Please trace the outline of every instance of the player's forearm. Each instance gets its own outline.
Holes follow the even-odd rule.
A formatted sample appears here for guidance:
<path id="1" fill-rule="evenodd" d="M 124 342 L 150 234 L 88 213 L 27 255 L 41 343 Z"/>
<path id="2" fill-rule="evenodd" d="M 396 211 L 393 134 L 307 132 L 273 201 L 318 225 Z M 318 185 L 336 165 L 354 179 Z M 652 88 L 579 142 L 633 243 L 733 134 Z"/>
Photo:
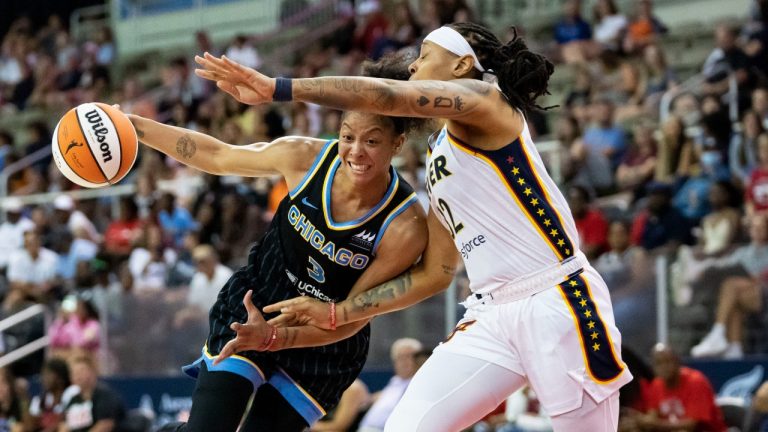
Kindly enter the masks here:
<path id="1" fill-rule="evenodd" d="M 210 136 L 186 129 L 159 123 L 155 121 L 134 115 L 128 115 L 135 128 L 139 141 L 150 147 L 194 168 L 213 174 L 220 174 L 221 170 L 217 162 L 217 155 L 227 150 L 228 145 Z"/>
<path id="2" fill-rule="evenodd" d="M 313 326 L 306 326 L 278 328 L 278 339 L 277 346 L 270 350 L 274 351 L 293 348 L 301 348 L 322 346 L 337 342 L 348 338 L 354 335 L 366 325 L 368 321 L 358 321 L 350 324 L 340 326 L 334 331 L 321 329 Z"/>
<path id="3" fill-rule="evenodd" d="M 455 268 L 443 265 L 439 271 L 430 270 L 422 263 L 397 278 L 370 289 L 342 302 L 337 305 L 337 323 L 344 324 L 370 318 L 378 315 L 403 309 L 419 302 L 446 289 L 452 280 L 455 273 Z"/>

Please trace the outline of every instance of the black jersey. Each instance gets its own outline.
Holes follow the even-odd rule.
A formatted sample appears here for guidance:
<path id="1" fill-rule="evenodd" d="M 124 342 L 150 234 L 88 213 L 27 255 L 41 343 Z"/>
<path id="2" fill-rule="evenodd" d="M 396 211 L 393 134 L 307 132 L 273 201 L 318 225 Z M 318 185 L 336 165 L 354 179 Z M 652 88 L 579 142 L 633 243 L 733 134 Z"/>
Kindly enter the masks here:
<path id="1" fill-rule="evenodd" d="M 308 295 L 324 301 L 340 301 L 346 298 L 354 284 L 374 259 L 379 242 L 389 224 L 416 200 L 415 192 L 392 168 L 387 192 L 377 205 L 361 218 L 344 222 L 334 221 L 330 210 L 333 179 L 340 165 L 337 141 L 328 141 L 303 180 L 281 203 L 262 241 L 250 251 L 247 265 L 236 272 L 225 285 L 211 310 L 208 350 L 216 355 L 235 334 L 228 327 L 233 322 L 244 322 L 248 316 L 241 302 L 247 290 L 253 290 L 253 302 L 260 310 L 263 306 L 302 295 Z M 326 346 L 283 350 L 275 352 L 239 352 L 269 373 L 270 368 L 281 368 L 310 394 L 326 410 L 336 405 L 342 393 L 358 375 L 367 357 L 370 330 L 367 326 L 354 336 Z"/>

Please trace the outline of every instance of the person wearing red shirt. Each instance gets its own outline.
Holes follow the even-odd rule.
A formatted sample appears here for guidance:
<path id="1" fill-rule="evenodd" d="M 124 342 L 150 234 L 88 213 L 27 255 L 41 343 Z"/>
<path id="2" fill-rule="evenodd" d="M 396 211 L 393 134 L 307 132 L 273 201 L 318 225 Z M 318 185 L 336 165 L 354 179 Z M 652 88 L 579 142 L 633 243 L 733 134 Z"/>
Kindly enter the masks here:
<path id="1" fill-rule="evenodd" d="M 757 152 L 758 164 L 750 175 L 746 189 L 746 206 L 748 215 L 754 212 L 762 212 L 768 210 L 768 134 L 764 133 L 758 137 L 757 144 Z"/>
<path id="2" fill-rule="evenodd" d="M 652 431 L 725 432 L 726 428 L 720 409 L 715 403 L 715 394 L 708 379 L 699 371 L 680 365 L 678 356 L 671 348 L 659 343 L 653 350 L 653 367 L 657 377 L 651 383 L 646 394 L 646 406 L 648 413 L 640 419 L 641 431 Z"/>
<path id="3" fill-rule="evenodd" d="M 603 251 L 607 249 L 607 241 L 608 223 L 606 219 L 599 210 L 590 207 L 590 194 L 584 187 L 577 185 L 572 185 L 568 192 L 567 199 L 573 215 L 578 234 L 579 234 L 581 248 L 589 259 L 596 259 Z"/>
<path id="4" fill-rule="evenodd" d="M 105 232 L 104 241 L 104 245 L 107 252 L 112 255 L 121 256 L 125 256 L 129 255 L 132 249 L 134 241 L 139 235 L 141 227 L 141 223 L 138 217 L 138 207 L 131 197 L 120 200 L 120 214 L 118 219 L 109 224 Z"/>

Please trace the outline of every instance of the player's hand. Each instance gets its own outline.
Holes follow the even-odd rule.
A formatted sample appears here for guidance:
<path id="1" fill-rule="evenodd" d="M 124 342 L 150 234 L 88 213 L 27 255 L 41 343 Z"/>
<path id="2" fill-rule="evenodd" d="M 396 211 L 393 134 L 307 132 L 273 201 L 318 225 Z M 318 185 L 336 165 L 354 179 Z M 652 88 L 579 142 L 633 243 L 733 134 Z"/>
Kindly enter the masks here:
<path id="1" fill-rule="evenodd" d="M 329 330 L 332 328 L 330 322 L 330 307 L 328 303 L 306 296 L 302 296 L 269 305 L 263 309 L 265 313 L 279 312 L 282 314 L 267 322 L 271 325 L 284 326 L 289 322 L 301 325 L 311 325 L 323 329 Z"/>
<path id="2" fill-rule="evenodd" d="M 195 56 L 195 60 L 202 68 L 195 69 L 196 75 L 215 82 L 219 88 L 232 96 L 241 103 L 252 105 L 264 104 L 272 101 L 275 88 L 275 79 L 266 76 L 251 68 L 242 65 L 224 56 L 218 58 L 206 52 L 203 57 Z"/>
<path id="3" fill-rule="evenodd" d="M 263 350 L 265 340 L 271 332 L 271 326 L 267 324 L 259 310 L 254 306 L 251 300 L 253 292 L 249 290 L 245 295 L 243 299 L 243 303 L 249 316 L 245 324 L 235 322 L 229 326 L 236 333 L 236 337 L 228 342 L 221 351 L 214 361 L 214 366 L 237 352 L 257 350 Z"/>

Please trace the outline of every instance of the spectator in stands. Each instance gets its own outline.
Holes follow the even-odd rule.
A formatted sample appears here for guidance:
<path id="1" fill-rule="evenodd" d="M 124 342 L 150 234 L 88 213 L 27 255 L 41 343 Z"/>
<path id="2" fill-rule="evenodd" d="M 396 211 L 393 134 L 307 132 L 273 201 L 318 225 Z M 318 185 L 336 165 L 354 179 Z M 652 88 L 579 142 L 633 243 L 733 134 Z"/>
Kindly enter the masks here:
<path id="1" fill-rule="evenodd" d="M 681 213 L 685 217 L 696 225 L 710 210 L 708 197 L 710 189 L 714 183 L 720 180 L 724 180 L 728 178 L 727 166 L 723 160 L 722 153 L 715 147 L 704 147 L 699 154 L 700 168 L 698 175 L 692 176 L 687 178 L 677 191 L 673 199 L 673 204 Z"/>
<path id="2" fill-rule="evenodd" d="M 676 116 L 672 116 L 662 125 L 661 132 L 661 138 L 658 149 L 657 156 L 658 161 L 654 178 L 658 182 L 670 183 L 679 177 L 683 177 L 688 175 L 691 169 L 693 154 L 693 142 L 686 136 L 685 129 L 685 125 L 681 118 Z"/>
<path id="3" fill-rule="evenodd" d="M 6 164 L 6 159 L 8 155 L 14 151 L 14 139 L 12 135 L 6 131 L 0 129 L 0 171 L 5 168 Z"/>
<path id="4" fill-rule="evenodd" d="M 593 11 L 594 17 L 594 40 L 600 44 L 605 49 L 618 52 L 621 48 L 621 43 L 625 34 L 627 25 L 627 20 L 625 16 L 619 12 L 614 0 L 598 0 L 595 4 Z"/>
<path id="5" fill-rule="evenodd" d="M 634 191 L 636 197 L 643 193 L 647 182 L 651 180 L 656 169 L 656 163 L 657 159 L 656 154 L 657 149 L 656 142 L 653 136 L 653 129 L 648 126 L 642 125 L 635 128 L 634 133 L 633 141 L 627 153 L 618 167 L 616 173 L 616 179 L 617 185 L 621 190 L 630 191 Z"/>
<path id="6" fill-rule="evenodd" d="M 391 24 L 387 30 L 387 34 L 381 37 L 375 42 L 371 58 L 377 60 L 385 54 L 391 52 L 397 51 L 401 48 L 414 44 L 416 40 L 421 34 L 422 29 L 407 1 L 399 1 L 394 6 L 394 11 L 392 17 Z M 335 131 L 339 129 L 331 129 Z"/>
<path id="7" fill-rule="evenodd" d="M 691 354 L 696 357 L 722 356 L 731 359 L 737 359 L 743 357 L 743 325 L 747 315 L 762 311 L 763 288 L 768 282 L 768 217 L 764 214 L 756 214 L 750 217 L 750 243 L 737 249 L 728 256 L 715 260 L 702 261 L 692 271 L 695 280 L 708 268 L 729 268 L 731 275 L 723 280 L 720 290 L 714 326 L 701 342 L 692 348 Z"/>
<path id="8" fill-rule="evenodd" d="M 3 206 L 6 213 L 6 220 L 0 226 L 0 271 L 4 270 L 7 266 L 10 256 L 13 252 L 22 248 L 24 244 L 24 232 L 35 228 L 35 224 L 28 218 L 23 215 L 23 203 L 17 198 L 11 197 L 5 199 Z"/>
<path id="9" fill-rule="evenodd" d="M 751 99 L 751 107 L 753 111 L 757 113 L 762 122 L 763 129 L 768 129 L 768 88 L 764 87 L 759 87 L 752 92 Z"/>
<path id="10" fill-rule="evenodd" d="M 581 16 L 581 0 L 568 0 L 563 5 L 563 16 L 556 24 L 554 30 L 554 38 L 560 47 L 563 60 L 567 63 L 571 63 L 582 62 L 591 56 L 592 46 L 591 42 L 592 36 L 592 31 L 590 25 Z"/>
<path id="11" fill-rule="evenodd" d="M 54 219 L 56 224 L 66 226 L 70 232 L 74 235 L 82 230 L 86 235 L 89 240 L 95 243 L 100 243 L 102 238 L 95 226 L 87 216 L 81 211 L 77 209 L 75 202 L 71 196 L 67 195 L 59 195 L 54 201 L 53 205 L 54 209 Z"/>
<path id="12" fill-rule="evenodd" d="M 187 305 L 196 308 L 199 314 L 205 315 L 215 302 L 219 292 L 234 271 L 219 262 L 218 256 L 213 247 L 209 245 L 199 245 L 192 250 L 192 255 L 197 271 L 194 275 L 190 284 L 187 299 Z"/>
<path id="13" fill-rule="evenodd" d="M 648 395 L 647 414 L 639 419 L 641 430 L 684 430 L 693 431 L 698 430 L 716 432 L 725 432 L 726 428 L 720 411 L 715 402 L 715 395 L 711 385 L 706 377 L 699 371 L 680 365 L 678 355 L 669 347 L 659 343 L 653 350 L 653 366 L 656 377 L 650 384 Z"/>
<path id="14" fill-rule="evenodd" d="M 749 59 L 737 44 L 737 31 L 732 27 L 726 24 L 719 24 L 715 30 L 715 37 L 716 47 L 708 57 L 703 65 L 702 72 L 706 80 L 703 89 L 706 93 L 720 94 L 727 93 L 729 86 L 729 80 L 731 76 L 735 77 L 739 87 L 739 93 L 749 95 L 750 91 L 749 86 L 752 80 L 749 70 Z"/>
<path id="15" fill-rule="evenodd" d="M 626 38 L 624 40 L 624 51 L 628 53 L 638 52 L 651 45 L 657 41 L 658 36 L 667 33 L 668 29 L 653 13 L 653 4 L 652 0 L 641 0 L 637 2 L 635 16 L 628 25 Z"/>
<path id="16" fill-rule="evenodd" d="M 603 98 L 596 101 L 592 107 L 592 115 L 593 125 L 585 130 L 583 139 L 586 146 L 590 151 L 595 151 L 609 159 L 613 167 L 616 167 L 622 159 L 626 148 L 626 144 L 624 131 L 619 127 L 614 124 L 614 104 L 610 100 Z"/>
<path id="17" fill-rule="evenodd" d="M 99 249 L 98 245 L 87 239 L 83 229 L 78 229 L 76 237 L 68 232 L 64 232 L 58 239 L 59 243 L 54 250 L 59 256 L 57 270 L 57 275 L 64 280 L 70 280 L 74 277 L 78 263 L 84 261 L 89 261 L 95 257 Z"/>
<path id="18" fill-rule="evenodd" d="M 23 155 L 28 156 L 42 149 L 50 148 L 51 142 L 51 134 L 47 125 L 42 122 L 33 122 L 26 128 L 27 136 L 27 142 L 23 144 Z M 47 172 L 47 168 L 52 160 L 52 156 L 46 156 L 32 165 L 38 174 L 43 175 Z M 41 192 L 36 190 L 35 192 Z"/>
<path id="19" fill-rule="evenodd" d="M 742 116 L 740 133 L 734 133 L 730 142 L 728 155 L 730 171 L 734 179 L 739 185 L 746 184 L 752 171 L 757 165 L 757 141 L 759 136 L 765 132 L 759 115 L 753 110 L 747 110 Z"/>
<path id="20" fill-rule="evenodd" d="M 309 430 L 312 432 L 353 432 L 358 431 L 358 426 L 370 403 L 371 396 L 367 387 L 362 380 L 356 379 L 343 393 L 337 406 L 324 417 L 313 425 Z"/>
<path id="21" fill-rule="evenodd" d="M 643 274 L 647 269 L 648 262 L 644 258 L 644 254 L 641 248 L 631 245 L 630 238 L 630 224 L 622 220 L 617 220 L 610 223 L 608 230 L 607 241 L 609 249 L 595 261 L 595 267 L 604 279 L 608 287 L 612 290 L 627 286 L 630 281 L 643 278 Z"/>
<path id="22" fill-rule="evenodd" d="M 651 383 L 654 378 L 654 373 L 652 369 L 641 356 L 626 346 L 622 344 L 622 359 L 625 363 L 633 376 L 633 380 L 621 388 L 619 402 L 621 407 L 619 419 L 618 432 L 640 432 L 639 420 L 647 409 L 647 405 L 649 401 L 648 393 Z"/>
<path id="23" fill-rule="evenodd" d="M 418 340 L 411 338 L 402 338 L 397 340 L 392 344 L 390 353 L 394 368 L 395 374 L 384 388 L 373 395 L 373 403 L 360 424 L 360 432 L 372 432 L 383 431 L 386 422 L 396 405 L 401 399 L 413 376 L 418 369 L 415 359 L 415 354 L 422 350 L 423 346 Z"/>
<path id="24" fill-rule="evenodd" d="M 70 359 L 80 356 L 88 356 L 96 361 L 101 342 L 101 326 L 96 308 L 90 301 L 70 295 L 66 297 L 62 303 L 57 317 L 51 325 L 48 332 L 52 351 L 58 356 L 66 359 Z"/>
<path id="25" fill-rule="evenodd" d="M 747 214 L 765 212 L 768 208 L 768 133 L 763 133 L 758 137 L 757 144 L 757 165 L 752 171 L 746 186 L 746 202 L 745 209 Z"/>
<path id="26" fill-rule="evenodd" d="M 41 300 L 47 297 L 56 284 L 56 273 L 59 257 L 56 253 L 41 246 L 40 236 L 34 230 L 24 231 L 24 247 L 13 252 L 10 256 L 8 264 L 7 275 L 10 285 L 10 290 L 17 291 L 24 297 L 28 296 Z"/>
<path id="27" fill-rule="evenodd" d="M 109 66 L 114 62 L 116 54 L 116 49 L 112 32 L 109 26 L 102 26 L 96 33 L 94 40 L 97 46 L 97 50 L 95 58 L 97 65 L 104 66 Z"/>
<path id="28" fill-rule="evenodd" d="M 644 80 L 643 84 L 646 110 L 651 113 L 657 112 L 661 98 L 666 91 L 676 86 L 679 80 L 677 75 L 668 63 L 664 50 L 660 45 L 652 44 L 645 47 L 643 51 L 643 62 L 641 66 L 644 70 Z"/>
<path id="29" fill-rule="evenodd" d="M 739 232 L 741 215 L 737 209 L 737 193 L 732 184 L 724 179 L 713 184 L 709 191 L 709 205 L 712 211 L 704 217 L 701 223 L 701 231 L 699 241 L 701 255 L 710 256 L 719 254 L 728 250 L 737 238 Z"/>
<path id="30" fill-rule="evenodd" d="M 572 185 L 568 191 L 567 198 L 576 226 L 580 239 L 580 247 L 589 259 L 596 259 L 598 255 L 604 251 L 607 245 L 606 240 L 608 228 L 608 224 L 601 211 L 597 208 L 591 206 L 591 197 L 589 191 L 583 187 L 578 185 Z"/>
<path id="31" fill-rule="evenodd" d="M 125 418 L 125 406 L 119 395 L 113 390 L 104 384 L 99 383 L 95 364 L 90 357 L 76 357 L 70 364 L 70 371 L 73 384 L 79 387 L 79 393 L 71 398 L 65 409 L 65 423 L 67 432 L 85 432 L 89 431 L 110 432 L 119 430 L 120 422 Z"/>
<path id="32" fill-rule="evenodd" d="M 379 0 L 365 0 L 356 5 L 356 12 L 358 16 L 358 23 L 354 36 L 356 48 L 362 52 L 365 56 L 371 56 L 376 42 L 382 37 L 386 35 L 390 23 L 382 11 Z"/>
<path id="33" fill-rule="evenodd" d="M 20 396 L 16 390 L 14 376 L 8 368 L 0 368 L 0 431 L 17 432 L 22 430 L 22 422 L 26 414 L 26 407 Z"/>
<path id="34" fill-rule="evenodd" d="M 24 430 L 28 432 L 36 431 L 43 432 L 58 432 L 60 424 L 64 421 L 64 409 L 71 398 L 78 392 L 78 388 L 71 385 L 68 365 L 62 358 L 52 357 L 47 360 L 43 367 L 41 374 L 41 393 L 32 398 L 29 408 L 29 415 L 24 421 Z"/>
<path id="35" fill-rule="evenodd" d="M 252 44 L 246 35 L 237 35 L 234 39 L 231 45 L 227 49 L 225 53 L 226 56 L 237 62 L 252 68 L 257 69 L 261 66 L 262 61 L 256 48 Z"/>
<path id="36" fill-rule="evenodd" d="M 609 190 L 613 184 L 613 175 L 609 159 L 599 152 L 588 148 L 583 141 L 578 122 L 574 116 L 564 115 L 558 121 L 555 132 L 557 138 L 566 154 L 563 158 L 563 171 L 565 179 L 574 184 L 580 184 L 597 191 Z"/>
<path id="37" fill-rule="evenodd" d="M 632 239 L 633 243 L 641 246 L 648 251 L 663 247 L 669 250 L 674 250 L 681 244 L 690 244 L 690 223 L 676 208 L 671 205 L 672 187 L 667 184 L 655 182 L 648 185 L 648 195 L 647 208 L 635 218 L 632 229 Z"/>
<path id="38" fill-rule="evenodd" d="M 134 243 L 140 234 L 141 228 L 141 222 L 138 216 L 139 209 L 132 197 L 120 198 L 120 209 L 118 218 L 108 225 L 104 235 L 104 248 L 107 253 L 117 258 L 127 258 L 130 253 Z"/>
<path id="39" fill-rule="evenodd" d="M 186 233 L 197 228 L 197 224 L 188 210 L 177 203 L 176 198 L 172 193 L 166 191 L 160 198 L 157 203 L 158 213 L 158 220 L 165 234 L 171 237 L 173 246 L 180 246 Z"/>

